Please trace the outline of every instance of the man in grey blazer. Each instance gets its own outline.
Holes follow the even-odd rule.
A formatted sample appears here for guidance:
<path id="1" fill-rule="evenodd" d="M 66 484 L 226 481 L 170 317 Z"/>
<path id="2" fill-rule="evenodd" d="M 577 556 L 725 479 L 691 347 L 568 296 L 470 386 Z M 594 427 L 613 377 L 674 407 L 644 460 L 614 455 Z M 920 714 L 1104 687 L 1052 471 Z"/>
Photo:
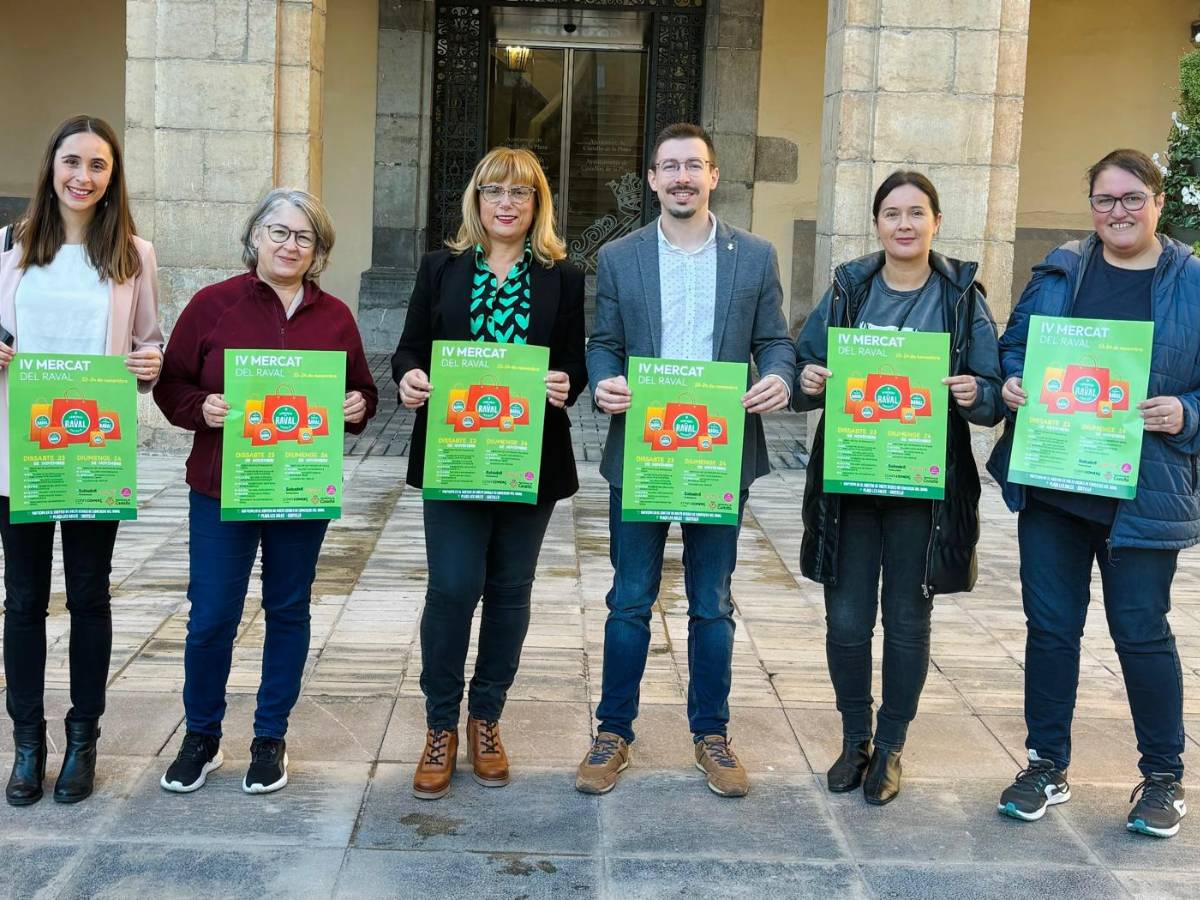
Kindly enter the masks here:
<path id="1" fill-rule="evenodd" d="M 755 363 L 760 376 L 743 397 L 746 419 L 738 525 L 683 524 L 683 562 L 689 610 L 689 725 L 693 735 L 697 767 L 705 773 L 709 788 L 723 796 L 743 796 L 749 781 L 726 736 L 734 628 L 730 588 L 741 518 L 751 482 L 770 468 L 760 414 L 787 407 L 794 378 L 794 354 L 781 308 L 782 294 L 775 251 L 767 241 L 718 221 L 709 211 L 709 198 L 719 179 L 712 139 L 697 126 L 684 123 L 667 127 L 656 141 L 648 179 L 664 210 L 656 221 L 600 250 L 596 317 L 586 356 L 596 406 L 612 416 L 600 471 L 610 484 L 610 553 L 615 579 L 607 597 L 602 698 L 597 710 L 597 734 L 577 773 L 576 789 L 588 793 L 607 793 L 627 766 L 650 637 L 651 610 L 658 594 L 668 523 L 620 521 L 625 417 L 632 396 L 626 378 L 628 356 Z"/>

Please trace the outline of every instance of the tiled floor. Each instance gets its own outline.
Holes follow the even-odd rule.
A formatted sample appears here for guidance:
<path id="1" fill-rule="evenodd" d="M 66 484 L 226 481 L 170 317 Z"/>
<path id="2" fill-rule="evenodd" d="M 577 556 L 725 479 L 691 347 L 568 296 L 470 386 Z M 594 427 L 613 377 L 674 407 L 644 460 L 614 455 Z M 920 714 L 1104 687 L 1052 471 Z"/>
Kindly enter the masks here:
<path id="1" fill-rule="evenodd" d="M 823 791 L 822 775 L 839 747 L 839 726 L 825 667 L 822 591 L 798 575 L 802 470 L 782 470 L 756 483 L 746 515 L 734 585 L 737 614 L 731 734 L 755 781 L 746 800 L 722 800 L 709 793 L 692 765 L 685 713 L 687 624 L 677 532 L 672 533 L 643 691 L 634 766 L 611 795 L 597 799 L 573 791 L 573 766 L 588 745 L 591 712 L 598 698 L 608 565 L 606 489 L 592 461 L 581 465 L 582 491 L 557 507 L 542 554 L 529 639 L 502 725 L 516 774 L 506 790 L 486 790 L 461 773 L 449 797 L 434 803 L 415 801 L 407 790 L 423 735 L 416 628 L 425 590 L 420 495 L 403 487 L 405 458 L 359 449 L 347 461 L 347 514 L 330 528 L 314 593 L 312 642 L 302 695 L 289 730 L 290 785 L 275 796 L 247 797 L 241 791 L 264 633 L 254 581 L 234 654 L 225 742 L 227 764 L 194 796 L 166 795 L 156 782 L 181 738 L 182 653 L 187 613 L 186 491 L 179 457 L 149 457 L 142 468 L 140 519 L 121 527 L 114 569 L 114 649 L 97 796 L 75 807 L 0 808 L 0 896 L 105 897 L 281 896 L 614 897 L 849 897 L 1182 896 L 1198 894 L 1200 825 L 1162 842 L 1125 834 L 1123 823 L 1137 758 L 1119 669 L 1100 609 L 1093 610 L 1085 636 L 1070 804 L 1027 826 L 999 817 L 993 804 L 1022 759 L 1022 631 L 1014 521 L 986 485 L 980 583 L 975 592 L 937 599 L 930 678 L 905 754 L 905 789 L 897 802 L 881 809 Z M 1171 614 L 1184 664 L 1187 718 L 1200 724 L 1200 560 L 1184 553 Z M 48 710 L 57 749 L 68 684 L 68 625 L 59 570 L 49 623 Z M 800 417 L 776 416 L 773 435 L 802 434 Z M 9 762 L 6 738 L 0 742 L 0 766 Z"/>

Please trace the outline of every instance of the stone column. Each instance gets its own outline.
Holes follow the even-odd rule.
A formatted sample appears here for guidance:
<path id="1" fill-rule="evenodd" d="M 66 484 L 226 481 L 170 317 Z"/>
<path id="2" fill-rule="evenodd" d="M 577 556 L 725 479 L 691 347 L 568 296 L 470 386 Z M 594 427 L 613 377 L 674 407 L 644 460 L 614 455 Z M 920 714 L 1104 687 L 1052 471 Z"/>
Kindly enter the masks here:
<path id="1" fill-rule="evenodd" d="M 716 147 L 721 179 L 712 201 L 713 211 L 729 224 L 749 229 L 752 223 L 758 117 L 758 100 L 762 42 L 763 0 L 708 0 L 707 11 L 702 106 L 702 123 L 712 136 Z"/>
<path id="2" fill-rule="evenodd" d="M 420 258 L 425 249 L 429 183 L 431 86 L 434 10 L 433 0 L 380 0 L 379 21 L 377 110 L 376 115 L 372 266 L 362 276 L 359 299 L 359 324 L 367 348 L 392 351 L 400 333 Z"/>
<path id="3" fill-rule="evenodd" d="M 127 0 L 126 124 L 125 149 L 130 189 L 138 230 L 155 244 L 159 264 L 160 314 L 166 332 L 196 290 L 241 271 L 240 231 L 258 199 L 274 185 L 320 190 L 321 101 L 324 46 L 325 0 Z M 148 417 L 142 433 L 157 446 L 179 441 L 159 417 Z"/>
<path id="4" fill-rule="evenodd" d="M 871 203 L 875 187 L 894 169 L 902 167 L 925 171 L 939 190 L 944 220 L 934 248 L 948 255 L 981 262 L 981 276 L 997 319 L 1003 321 L 1009 308 L 1030 0 L 830 0 L 825 77 L 822 157 L 814 283 L 816 297 L 828 285 L 833 266 L 877 248 L 871 225 Z"/>

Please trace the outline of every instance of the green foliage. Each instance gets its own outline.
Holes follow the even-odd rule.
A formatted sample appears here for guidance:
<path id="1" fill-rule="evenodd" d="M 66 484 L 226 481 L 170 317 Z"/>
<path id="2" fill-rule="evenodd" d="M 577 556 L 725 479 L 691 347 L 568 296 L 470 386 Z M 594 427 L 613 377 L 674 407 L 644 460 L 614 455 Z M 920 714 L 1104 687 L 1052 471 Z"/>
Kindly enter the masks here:
<path id="1" fill-rule="evenodd" d="M 1173 226 L 1179 228 L 1200 228 L 1200 48 L 1189 52 L 1182 57 L 1179 64 L 1181 113 L 1173 113 L 1165 161 L 1156 153 L 1153 160 L 1164 169 L 1165 204 L 1160 222 L 1161 226 Z"/>
<path id="2" fill-rule="evenodd" d="M 1182 57 L 1179 64 L 1180 80 L 1181 109 L 1184 119 L 1189 122 L 1200 121 L 1200 49 L 1196 49 L 1189 52 Z"/>

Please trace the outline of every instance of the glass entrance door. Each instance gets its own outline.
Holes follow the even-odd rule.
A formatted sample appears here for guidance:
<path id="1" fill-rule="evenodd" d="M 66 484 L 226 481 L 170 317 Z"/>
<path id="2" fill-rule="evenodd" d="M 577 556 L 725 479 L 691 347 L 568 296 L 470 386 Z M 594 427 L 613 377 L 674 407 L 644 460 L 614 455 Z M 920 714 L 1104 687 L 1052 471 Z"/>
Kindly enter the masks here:
<path id="1" fill-rule="evenodd" d="M 522 146 L 537 155 L 547 174 L 570 259 L 588 273 L 595 273 L 597 253 L 602 245 L 635 229 L 641 223 L 643 142 L 647 57 L 641 50 L 573 47 L 532 47 L 505 45 L 492 48 L 488 146 Z"/>

